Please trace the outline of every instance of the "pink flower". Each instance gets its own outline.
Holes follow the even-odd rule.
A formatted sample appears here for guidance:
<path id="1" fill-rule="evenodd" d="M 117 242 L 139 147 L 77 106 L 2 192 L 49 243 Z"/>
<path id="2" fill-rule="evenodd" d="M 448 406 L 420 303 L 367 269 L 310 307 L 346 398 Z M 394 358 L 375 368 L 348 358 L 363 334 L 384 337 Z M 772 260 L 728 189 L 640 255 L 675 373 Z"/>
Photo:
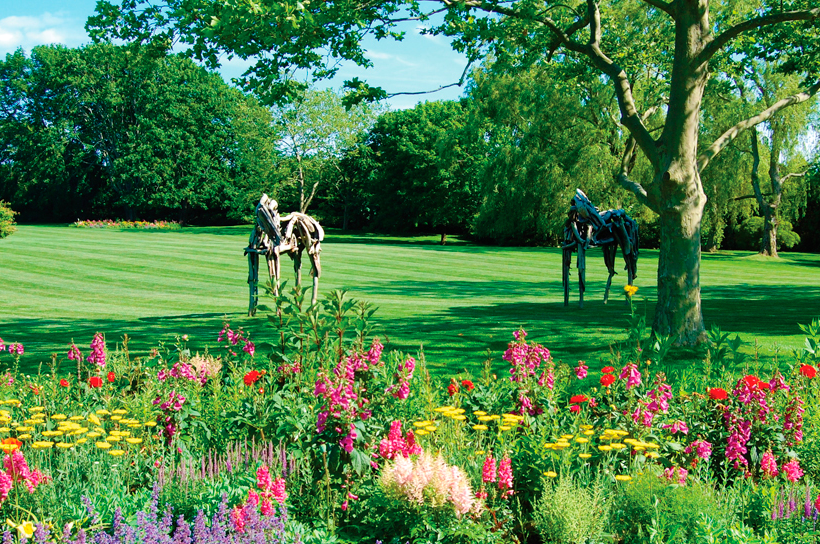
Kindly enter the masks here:
<path id="1" fill-rule="evenodd" d="M 106 365 L 105 342 L 102 333 L 96 333 L 90 345 L 92 352 L 87 358 L 87 361 L 100 367 L 100 368 L 104 368 Z"/>
<path id="2" fill-rule="evenodd" d="M 230 517 L 235 531 L 238 533 L 244 533 L 245 529 L 245 514 L 244 510 L 240 507 L 236 505 L 231 511 Z"/>
<path id="3" fill-rule="evenodd" d="M 12 489 L 13 483 L 12 477 L 5 472 L 0 470 L 0 503 L 6 500 L 11 489 Z"/>
<path id="4" fill-rule="evenodd" d="M 482 472 L 482 481 L 485 483 L 492 483 L 496 481 L 496 460 L 491 456 L 487 456 L 483 465 Z"/>
<path id="5" fill-rule="evenodd" d="M 689 453 L 696 452 L 696 456 L 701 459 L 707 459 L 711 456 L 712 450 L 712 444 L 704 440 L 696 440 L 689 445 L 685 450 L 685 453 Z"/>
<path id="6" fill-rule="evenodd" d="M 247 352 L 252 358 L 254 355 L 255 351 L 255 347 L 253 343 L 249 340 L 247 340 L 243 348 L 243 351 Z"/>
<path id="7" fill-rule="evenodd" d="M 636 364 L 630 363 L 624 367 L 619 375 L 620 379 L 627 379 L 626 388 L 628 390 L 636 386 L 641 385 L 641 375 Z"/>
<path id="8" fill-rule="evenodd" d="M 689 430 L 685 422 L 679 420 L 672 424 L 666 424 L 661 427 L 665 429 L 669 429 L 671 434 L 675 434 L 679 432 L 683 434 L 688 434 Z"/>
<path id="9" fill-rule="evenodd" d="M 688 473 L 686 469 L 679 467 L 667 467 L 663 472 L 663 476 L 668 482 L 672 483 L 676 483 L 682 486 L 686 485 L 686 480 Z"/>
<path id="10" fill-rule="evenodd" d="M 794 459 L 782 466 L 782 471 L 786 474 L 786 478 L 793 483 L 797 481 L 802 477 L 804 473 L 799 464 L 799 460 Z"/>
<path id="11" fill-rule="evenodd" d="M 68 356 L 68 360 L 82 361 L 82 355 L 79 349 L 73 342 L 69 349 Z"/>
<path id="12" fill-rule="evenodd" d="M 818 494 L 818 496 L 814 504 L 815 508 L 819 513 L 820 511 L 820 494 Z"/>
<path id="13" fill-rule="evenodd" d="M 523 329 L 519 329 L 518 331 L 514 331 L 513 334 L 515 339 L 522 342 L 527 335 L 526 331 Z"/>
<path id="14" fill-rule="evenodd" d="M 271 488 L 271 492 L 273 499 L 277 501 L 280 506 L 283 505 L 288 496 L 285 485 L 285 480 L 280 477 L 275 479 L 272 483 Z"/>
<path id="15" fill-rule="evenodd" d="M 761 459 L 761 470 L 764 475 L 769 477 L 773 477 L 778 476 L 779 472 L 775 458 L 770 449 L 764 453 Z"/>
<path id="16" fill-rule="evenodd" d="M 582 380 L 586 378 L 588 374 L 588 366 L 584 364 L 584 361 L 579 361 L 578 366 L 574 369 L 576 374 L 577 378 Z"/>
<path id="17" fill-rule="evenodd" d="M 499 464 L 498 469 L 498 486 L 500 490 L 505 491 L 502 496 L 507 497 L 513 494 L 513 474 L 511 464 L 511 459 L 506 455 Z"/>

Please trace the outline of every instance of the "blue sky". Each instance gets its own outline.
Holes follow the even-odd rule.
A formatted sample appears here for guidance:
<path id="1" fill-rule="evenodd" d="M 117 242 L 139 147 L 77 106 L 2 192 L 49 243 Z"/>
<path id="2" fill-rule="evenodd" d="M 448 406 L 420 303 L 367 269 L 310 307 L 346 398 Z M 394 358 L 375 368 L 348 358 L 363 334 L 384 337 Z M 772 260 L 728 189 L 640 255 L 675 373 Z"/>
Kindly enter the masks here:
<path id="1" fill-rule="evenodd" d="M 453 51 L 445 37 L 421 35 L 414 24 L 406 27 L 406 38 L 403 42 L 369 40 L 365 45 L 368 56 L 375 66 L 366 70 L 353 65 L 344 65 L 336 78 L 326 85 L 339 88 L 343 81 L 356 77 L 383 88 L 390 93 L 424 91 L 457 82 L 466 64 L 464 57 Z M 73 47 L 90 42 L 83 25 L 94 10 L 97 0 L 0 0 L 0 56 L 22 47 L 28 52 L 34 45 L 58 43 Z M 389 100 L 393 108 L 408 108 L 421 101 L 458 98 L 463 90 L 455 87 L 432 94 L 412 96 L 397 96 Z M 221 72 L 226 79 L 240 75 L 249 64 L 239 58 L 224 61 Z"/>

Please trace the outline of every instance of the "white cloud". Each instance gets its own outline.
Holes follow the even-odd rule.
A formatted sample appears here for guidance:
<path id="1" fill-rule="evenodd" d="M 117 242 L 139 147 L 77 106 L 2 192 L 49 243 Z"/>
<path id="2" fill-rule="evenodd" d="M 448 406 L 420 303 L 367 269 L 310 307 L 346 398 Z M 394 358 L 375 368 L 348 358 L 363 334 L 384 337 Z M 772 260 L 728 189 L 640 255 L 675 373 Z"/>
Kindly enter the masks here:
<path id="1" fill-rule="evenodd" d="M 37 16 L 11 16 L 0 19 L 0 54 L 12 52 L 20 46 L 29 53 L 34 46 L 57 43 L 71 47 L 76 46 L 89 40 L 84 28 L 84 20 L 70 16 L 63 12 L 52 13 L 47 12 Z"/>

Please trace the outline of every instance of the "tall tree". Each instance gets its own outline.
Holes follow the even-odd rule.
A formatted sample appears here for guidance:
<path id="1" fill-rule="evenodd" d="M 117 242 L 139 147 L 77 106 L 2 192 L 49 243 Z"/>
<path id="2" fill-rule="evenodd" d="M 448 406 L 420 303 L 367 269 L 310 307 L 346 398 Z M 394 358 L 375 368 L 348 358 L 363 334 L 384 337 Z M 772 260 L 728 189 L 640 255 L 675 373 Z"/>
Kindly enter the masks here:
<path id="1" fill-rule="evenodd" d="M 504 62 L 510 51 L 524 51 L 523 61 L 573 58 L 585 60 L 598 71 L 594 77 L 606 77 L 618 99 L 621 122 L 632 138 L 615 179 L 659 215 L 661 245 L 658 270 L 658 297 L 654 326 L 658 333 L 675 335 L 680 343 L 693 343 L 702 338 L 704 329 L 700 295 L 700 236 L 705 197 L 700 174 L 712 159 L 744 130 L 766 120 L 782 109 L 806 100 L 820 90 L 820 40 L 816 39 L 820 9 L 812 0 L 734 0 L 722 3 L 706 0 L 650 0 L 553 2 L 549 0 L 434 0 L 424 3 L 407 0 L 317 3 L 298 0 L 226 3 L 213 0 L 126 0 L 121 5 L 101 0 L 89 26 L 100 34 L 127 40 L 149 39 L 161 44 L 177 39 L 190 44 L 194 55 L 215 62 L 224 51 L 245 58 L 260 54 L 258 63 L 247 73 L 250 86 L 258 90 L 292 91 L 292 69 L 310 68 L 318 78 L 333 74 L 339 58 L 365 65 L 369 63 L 360 44 L 364 34 L 374 32 L 378 38 L 395 34 L 395 22 L 444 12 L 444 22 L 432 31 L 454 37 L 453 45 L 475 61 L 490 51 Z M 704 89 L 711 74 L 734 60 L 740 44 L 752 57 L 782 56 L 790 70 L 810 74 L 803 91 L 782 100 L 733 126 L 713 142 L 699 148 L 698 139 Z M 655 84 L 666 89 L 664 125 L 657 137 L 646 127 L 645 113 L 658 104 L 641 104 L 633 90 L 636 74 L 644 73 L 650 60 Z M 652 179 L 644 183 L 630 178 L 631 155 L 639 149 L 652 166 Z M 385 94 L 358 81 L 352 82 L 360 96 L 381 96 Z"/>
<path id="2" fill-rule="evenodd" d="M 333 90 L 309 90 L 293 101 L 273 108 L 274 122 L 281 134 L 280 144 L 285 154 L 292 162 L 291 182 L 296 186 L 299 211 L 304 214 L 312 202 L 323 178 L 328 177 L 327 169 L 331 171 L 330 177 L 334 178 L 345 175 L 338 165 L 345 149 L 353 144 L 357 136 L 371 127 L 382 108 L 368 104 L 359 104 L 346 109 L 342 101 L 342 95 Z"/>

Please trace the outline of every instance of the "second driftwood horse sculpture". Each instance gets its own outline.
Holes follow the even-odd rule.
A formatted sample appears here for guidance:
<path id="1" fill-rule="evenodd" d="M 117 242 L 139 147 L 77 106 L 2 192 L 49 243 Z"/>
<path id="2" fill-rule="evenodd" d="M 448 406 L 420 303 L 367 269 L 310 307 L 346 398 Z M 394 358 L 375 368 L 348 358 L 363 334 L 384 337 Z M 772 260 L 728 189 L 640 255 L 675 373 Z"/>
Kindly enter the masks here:
<path id="1" fill-rule="evenodd" d="M 577 264 L 579 279 L 579 306 L 583 308 L 583 299 L 585 288 L 585 253 L 589 247 L 602 247 L 605 264 L 609 273 L 603 303 L 607 303 L 612 280 L 615 273 L 615 258 L 620 245 L 626 265 L 628 285 L 632 285 L 637 275 L 638 245 L 638 224 L 621 209 L 600 212 L 580 189 L 576 189 L 576 194 L 571 203 L 569 215 L 564 227 L 563 264 L 564 306 L 569 305 L 569 273 L 573 251 L 578 251 Z"/>
<path id="2" fill-rule="evenodd" d="M 313 286 L 311 304 L 316 304 L 318 289 L 318 282 L 321 272 L 320 253 L 324 232 L 318 221 L 308 215 L 296 212 L 283 217 L 279 216 L 277 202 L 264 193 L 255 209 L 255 225 L 244 253 L 248 256 L 249 270 L 248 282 L 250 291 L 250 297 L 248 315 L 255 315 L 258 302 L 258 280 L 259 256 L 264 255 L 267 260 L 269 277 L 273 285 L 274 294 L 278 295 L 280 275 L 280 255 L 287 254 L 293 259 L 296 276 L 296 284 L 301 286 L 301 262 L 303 250 L 307 250 L 311 263 L 311 274 L 313 278 Z"/>

